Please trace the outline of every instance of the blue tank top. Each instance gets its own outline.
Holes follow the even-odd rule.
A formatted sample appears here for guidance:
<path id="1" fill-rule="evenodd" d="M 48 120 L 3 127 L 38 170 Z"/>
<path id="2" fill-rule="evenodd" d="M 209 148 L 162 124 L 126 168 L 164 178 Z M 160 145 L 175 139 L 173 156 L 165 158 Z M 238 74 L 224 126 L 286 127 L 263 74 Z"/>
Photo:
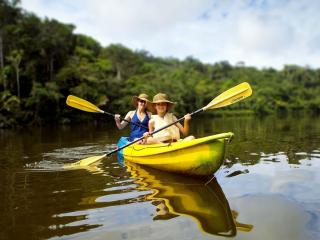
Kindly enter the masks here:
<path id="1" fill-rule="evenodd" d="M 133 141 L 135 138 L 139 138 L 143 136 L 144 133 L 148 131 L 148 124 L 149 120 L 150 120 L 148 115 L 146 111 L 145 113 L 146 115 L 142 122 L 139 119 L 137 115 L 137 111 L 135 111 L 134 115 L 131 121 L 136 124 L 138 124 L 141 126 L 137 126 L 133 124 L 130 124 L 131 129 L 130 138 L 129 136 L 129 141 Z"/>

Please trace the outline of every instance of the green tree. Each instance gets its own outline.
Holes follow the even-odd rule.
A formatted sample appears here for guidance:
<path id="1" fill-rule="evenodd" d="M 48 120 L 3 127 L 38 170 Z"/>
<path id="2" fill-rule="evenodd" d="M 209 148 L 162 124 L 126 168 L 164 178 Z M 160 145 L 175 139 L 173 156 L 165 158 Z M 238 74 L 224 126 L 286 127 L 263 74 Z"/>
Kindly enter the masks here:
<path id="1" fill-rule="evenodd" d="M 0 76 L 1 80 L 4 90 L 6 90 L 7 86 L 4 72 L 5 62 L 5 56 L 6 54 L 9 50 L 9 43 L 12 42 L 10 38 L 10 33 L 20 17 L 21 13 L 21 9 L 17 6 L 21 3 L 20 2 L 19 0 L 11 0 L 13 1 L 5 0 L 1 0 L 0 3 L 0 37 Z"/>
<path id="2" fill-rule="evenodd" d="M 23 50 L 13 50 L 9 56 L 7 58 L 10 63 L 11 63 L 13 68 L 14 68 L 16 76 L 17 89 L 17 93 L 19 100 L 20 98 L 20 74 L 20 65 L 22 58 L 23 54 Z"/>
<path id="3" fill-rule="evenodd" d="M 68 25 L 62 24 L 55 20 L 45 19 L 41 27 L 41 31 L 38 38 L 40 48 L 39 51 L 41 58 L 42 62 L 40 62 L 41 66 L 44 71 L 41 77 L 43 79 L 47 79 L 52 80 L 54 72 L 64 65 L 68 58 L 68 55 L 73 52 L 75 44 L 75 37 L 72 33 L 74 29 L 74 25 Z"/>

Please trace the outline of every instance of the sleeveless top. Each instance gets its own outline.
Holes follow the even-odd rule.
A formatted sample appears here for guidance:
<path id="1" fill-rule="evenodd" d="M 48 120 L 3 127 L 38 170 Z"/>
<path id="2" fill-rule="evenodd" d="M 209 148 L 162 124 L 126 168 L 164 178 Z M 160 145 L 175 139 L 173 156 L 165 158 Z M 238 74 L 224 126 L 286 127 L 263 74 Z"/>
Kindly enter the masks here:
<path id="1" fill-rule="evenodd" d="M 153 137 L 158 139 L 160 142 L 173 139 L 179 140 L 180 138 L 180 132 L 178 127 L 174 125 L 171 126 L 155 134 L 153 134 Z M 155 128 L 154 131 L 174 122 L 176 119 L 172 113 L 166 113 L 164 117 L 163 118 L 157 115 L 152 115 L 152 117 L 150 117 L 154 120 L 155 124 Z"/>
<path id="2" fill-rule="evenodd" d="M 149 120 L 150 120 L 148 115 L 146 111 L 145 113 L 146 115 L 142 122 L 140 121 L 137 115 L 137 111 L 136 110 L 131 120 L 131 122 L 135 123 L 136 124 L 141 125 L 139 126 L 135 125 L 131 123 L 130 122 L 131 131 L 129 139 L 129 141 L 133 141 L 135 138 L 139 138 L 142 137 L 145 132 L 148 132 L 148 126 Z"/>

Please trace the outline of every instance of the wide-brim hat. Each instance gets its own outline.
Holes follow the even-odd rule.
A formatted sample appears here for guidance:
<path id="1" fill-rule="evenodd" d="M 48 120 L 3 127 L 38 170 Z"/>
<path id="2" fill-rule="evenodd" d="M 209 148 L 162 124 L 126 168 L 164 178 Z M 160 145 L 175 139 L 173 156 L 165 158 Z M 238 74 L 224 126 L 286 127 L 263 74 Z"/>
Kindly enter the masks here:
<path id="1" fill-rule="evenodd" d="M 152 105 L 152 112 L 156 112 L 155 108 L 155 104 L 160 103 L 167 103 L 167 110 L 168 110 L 176 104 L 176 102 L 174 102 L 170 101 L 168 95 L 164 93 L 160 93 L 156 94 L 153 98 Z"/>
<path id="2" fill-rule="evenodd" d="M 150 112 L 152 109 L 152 104 L 150 100 L 149 101 L 149 96 L 147 94 L 143 93 L 142 93 L 140 94 L 138 95 L 140 96 L 134 96 L 132 97 L 132 101 L 133 105 L 137 108 L 138 104 L 138 100 L 142 100 L 146 101 L 146 106 Z"/>
<path id="3" fill-rule="evenodd" d="M 166 220 L 179 216 L 176 214 L 170 213 L 170 211 L 166 204 L 164 200 L 157 200 L 152 202 L 152 204 L 156 206 L 156 212 L 154 218 L 153 216 L 153 220 Z"/>

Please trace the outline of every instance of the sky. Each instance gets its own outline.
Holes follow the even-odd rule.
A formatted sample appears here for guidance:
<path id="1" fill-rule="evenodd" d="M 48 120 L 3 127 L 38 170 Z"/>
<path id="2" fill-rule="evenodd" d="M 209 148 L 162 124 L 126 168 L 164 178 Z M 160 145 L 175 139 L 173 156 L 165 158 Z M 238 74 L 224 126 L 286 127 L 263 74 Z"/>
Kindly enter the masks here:
<path id="1" fill-rule="evenodd" d="M 190 56 L 203 62 L 213 64 L 220 61 L 229 61 L 233 66 L 242 62 L 247 66 L 282 69 L 284 65 L 293 64 L 315 68 L 320 68 L 320 0 L 197 0 L 21 0 L 21 5 L 24 9 L 37 15 L 42 18 L 47 17 L 65 23 L 70 23 L 76 26 L 75 33 L 81 33 L 93 37 L 104 47 L 116 43 L 121 44 L 133 50 L 145 50 L 157 57 L 174 57 L 182 60 Z"/>

